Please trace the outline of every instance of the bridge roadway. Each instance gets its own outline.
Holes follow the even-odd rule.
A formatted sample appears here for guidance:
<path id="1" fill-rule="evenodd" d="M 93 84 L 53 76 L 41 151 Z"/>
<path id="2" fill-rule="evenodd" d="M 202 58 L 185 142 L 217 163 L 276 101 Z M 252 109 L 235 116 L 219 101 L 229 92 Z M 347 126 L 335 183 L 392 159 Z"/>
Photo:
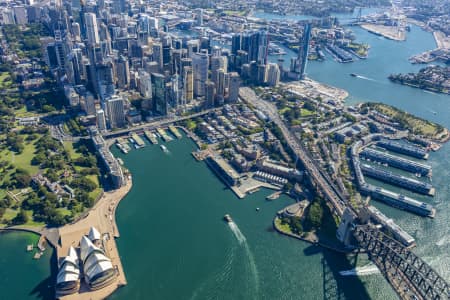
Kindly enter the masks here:
<path id="1" fill-rule="evenodd" d="M 352 233 L 359 246 L 365 249 L 371 260 L 375 263 L 394 290 L 401 299 L 412 299 L 423 300 L 450 299 L 450 286 L 444 279 L 425 262 L 408 249 L 396 241 L 390 238 L 376 227 L 372 225 L 365 225 L 353 224 L 354 228 Z M 270 103 L 260 100 L 251 88 L 240 88 L 240 98 L 247 102 L 263 112 L 274 122 L 278 125 L 292 150 L 301 161 L 319 190 L 323 193 L 338 215 L 342 216 L 345 209 L 351 209 L 357 217 L 358 215 L 353 209 L 345 204 L 346 200 L 339 192 L 328 177 L 308 154 L 295 137 L 287 128 L 279 117 L 277 109 Z"/>
<path id="2" fill-rule="evenodd" d="M 158 120 L 140 125 L 130 128 L 123 129 L 103 134 L 103 138 L 106 139 L 117 137 L 128 134 L 132 132 L 135 132 L 167 125 L 177 122 L 197 117 L 208 114 L 214 111 L 220 110 L 220 108 L 212 108 L 214 109 L 209 109 L 193 114 L 187 116 L 177 117 L 165 117 Z"/>
<path id="3" fill-rule="evenodd" d="M 345 207 L 345 199 L 339 192 L 328 177 L 324 175 L 320 168 L 314 160 L 310 158 L 305 150 L 298 141 L 296 137 L 291 133 L 280 118 L 277 109 L 271 104 L 265 101 L 260 101 L 254 91 L 249 88 L 245 87 L 240 89 L 240 97 L 245 101 L 260 110 L 270 118 L 281 130 L 287 142 L 310 176 L 313 182 L 318 185 L 318 190 L 321 191 L 332 205 L 334 210 L 339 216 L 343 215 Z"/>

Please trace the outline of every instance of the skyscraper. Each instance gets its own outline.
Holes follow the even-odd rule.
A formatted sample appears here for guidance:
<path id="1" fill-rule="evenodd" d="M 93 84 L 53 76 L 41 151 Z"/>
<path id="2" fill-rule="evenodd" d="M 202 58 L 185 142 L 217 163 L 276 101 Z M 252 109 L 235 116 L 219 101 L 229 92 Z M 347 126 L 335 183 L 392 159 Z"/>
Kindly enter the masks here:
<path id="1" fill-rule="evenodd" d="M 211 79 L 216 85 L 217 87 L 218 83 L 218 70 L 221 69 L 226 73 L 228 70 L 228 62 L 227 57 L 223 56 L 214 56 L 212 57 L 211 58 Z"/>
<path id="2" fill-rule="evenodd" d="M 237 102 L 239 94 L 240 83 L 241 81 L 239 74 L 236 72 L 233 72 L 229 73 L 229 87 L 228 98 L 228 102 L 233 103 Z"/>
<path id="3" fill-rule="evenodd" d="M 124 102 L 123 98 L 116 95 L 115 95 L 107 99 L 106 100 L 106 104 L 109 123 L 109 124 L 111 128 L 115 128 L 124 127 L 125 125 L 125 121 Z"/>
<path id="4" fill-rule="evenodd" d="M 193 100 L 193 87 L 194 83 L 193 78 L 193 70 L 191 66 L 185 66 L 184 69 L 183 80 L 184 100 L 187 104 L 188 103 Z"/>
<path id="5" fill-rule="evenodd" d="M 100 131 L 105 131 L 106 129 L 106 121 L 105 114 L 104 110 L 100 109 L 96 111 L 97 126 Z"/>
<path id="6" fill-rule="evenodd" d="M 208 81 L 206 83 L 206 97 L 205 95 L 206 101 L 206 107 L 211 108 L 215 106 L 215 103 L 216 91 L 214 82 Z"/>
<path id="7" fill-rule="evenodd" d="M 207 53 L 202 52 L 200 53 L 196 53 L 193 55 L 192 62 L 194 78 L 194 96 L 205 96 L 205 84 L 208 78 L 208 74 L 209 62 Z"/>
<path id="8" fill-rule="evenodd" d="M 86 31 L 86 37 L 89 45 L 95 45 L 99 44 L 100 40 L 99 37 L 97 21 L 96 15 L 93 13 L 85 13 L 84 16 Z"/>
<path id="9" fill-rule="evenodd" d="M 153 109 L 155 113 L 162 115 L 167 115 L 168 110 L 167 99 L 167 94 L 164 75 L 157 73 L 153 73 L 152 72 L 151 77 L 153 104 Z"/>
<path id="10" fill-rule="evenodd" d="M 255 61 L 259 64 L 266 64 L 267 62 L 268 48 L 269 40 L 267 31 L 263 30 L 258 31 L 246 31 L 240 34 L 234 35 L 232 38 L 232 54 L 237 55 L 239 50 L 243 50 L 247 52 L 249 61 Z"/>
<path id="11" fill-rule="evenodd" d="M 157 62 L 160 70 L 162 70 L 163 66 L 163 48 L 161 43 L 154 43 L 153 46 L 153 61 Z"/>
<path id="12" fill-rule="evenodd" d="M 270 86 L 274 87 L 278 85 L 280 78 L 280 72 L 279 67 L 277 64 L 273 63 L 269 63 L 268 65 L 267 78 L 267 84 Z"/>
<path id="13" fill-rule="evenodd" d="M 304 79 L 308 56 L 309 45 L 311 29 L 311 25 L 308 23 L 304 25 L 304 27 L 303 34 L 299 42 L 299 50 L 298 54 L 297 59 L 291 61 L 291 72 L 295 73 L 298 79 Z"/>

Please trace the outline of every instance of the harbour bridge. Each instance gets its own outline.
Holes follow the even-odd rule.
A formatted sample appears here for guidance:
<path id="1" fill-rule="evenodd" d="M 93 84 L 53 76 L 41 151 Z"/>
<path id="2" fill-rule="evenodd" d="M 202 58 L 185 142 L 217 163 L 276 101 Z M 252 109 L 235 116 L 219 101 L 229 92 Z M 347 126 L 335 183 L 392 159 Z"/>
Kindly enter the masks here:
<path id="1" fill-rule="evenodd" d="M 450 285 L 429 265 L 405 246 L 384 233 L 376 226 L 365 222 L 363 216 L 352 207 L 327 175 L 301 144 L 297 137 L 291 133 L 280 118 L 276 109 L 269 103 L 258 99 L 255 94 L 246 89 L 240 89 L 240 95 L 243 100 L 250 103 L 265 113 L 281 130 L 288 144 L 294 153 L 297 159 L 303 166 L 313 187 L 320 194 L 325 198 L 332 212 L 340 217 L 341 221 L 337 233 L 337 238 L 347 246 L 362 249 L 366 252 L 369 258 L 377 267 L 401 299 L 416 300 L 434 300 L 450 298 Z"/>
<path id="2" fill-rule="evenodd" d="M 336 236 L 345 244 L 363 249 L 378 268 L 401 299 L 434 299 L 450 299 L 450 285 L 430 266 L 405 246 L 387 235 L 374 225 L 365 223 L 359 213 L 352 208 L 327 175 L 308 154 L 298 142 L 295 136 L 291 136 L 290 143 L 294 152 L 307 171 L 312 184 L 321 195 L 327 200 L 332 211 L 342 219 Z"/>

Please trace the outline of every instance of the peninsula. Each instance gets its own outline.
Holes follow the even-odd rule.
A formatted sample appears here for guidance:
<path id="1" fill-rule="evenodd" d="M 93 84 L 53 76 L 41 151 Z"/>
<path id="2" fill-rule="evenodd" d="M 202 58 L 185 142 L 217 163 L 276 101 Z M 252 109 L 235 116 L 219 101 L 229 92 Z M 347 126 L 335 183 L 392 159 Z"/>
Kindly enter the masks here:
<path id="1" fill-rule="evenodd" d="M 429 66 L 422 69 L 417 73 L 399 74 L 393 74 L 389 76 L 389 79 L 394 82 L 418 88 L 430 91 L 439 93 L 450 94 L 450 67 L 434 66 Z"/>

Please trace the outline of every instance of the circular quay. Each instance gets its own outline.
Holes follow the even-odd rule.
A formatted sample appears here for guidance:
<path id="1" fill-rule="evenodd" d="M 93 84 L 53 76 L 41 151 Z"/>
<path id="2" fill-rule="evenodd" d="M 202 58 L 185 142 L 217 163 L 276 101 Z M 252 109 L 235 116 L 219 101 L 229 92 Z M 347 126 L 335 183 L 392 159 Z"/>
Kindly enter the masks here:
<path id="1" fill-rule="evenodd" d="M 161 299 L 276 300 L 280 299 L 337 300 L 450 300 L 450 0 L 361 0 L 285 1 L 263 0 L 242 1 L 196 0 L 0 0 L 0 300 L 100 300 Z"/>

